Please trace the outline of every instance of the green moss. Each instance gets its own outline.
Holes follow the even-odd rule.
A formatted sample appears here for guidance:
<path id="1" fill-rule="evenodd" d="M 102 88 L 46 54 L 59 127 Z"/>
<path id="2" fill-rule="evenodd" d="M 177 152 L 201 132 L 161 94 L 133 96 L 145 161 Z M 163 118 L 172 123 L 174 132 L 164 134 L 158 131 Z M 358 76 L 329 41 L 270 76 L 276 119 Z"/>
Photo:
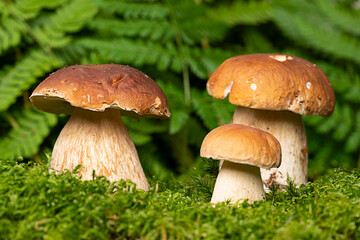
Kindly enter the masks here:
<path id="1" fill-rule="evenodd" d="M 109 183 L 105 178 L 97 178 L 93 181 L 82 181 L 70 172 L 58 175 L 48 173 L 46 166 L 33 164 L 17 163 L 13 161 L 0 161 L 0 239 L 137 239 L 258 239 L 360 239 L 360 170 L 351 171 L 337 170 L 313 183 L 305 185 L 298 189 L 292 188 L 285 192 L 276 191 L 267 195 L 267 201 L 250 205 L 245 203 L 238 207 L 220 204 L 215 207 L 204 201 L 204 197 L 189 184 L 190 180 L 185 179 L 178 182 L 174 179 L 168 182 L 152 182 L 150 192 L 135 190 L 134 185 L 128 182 Z"/>

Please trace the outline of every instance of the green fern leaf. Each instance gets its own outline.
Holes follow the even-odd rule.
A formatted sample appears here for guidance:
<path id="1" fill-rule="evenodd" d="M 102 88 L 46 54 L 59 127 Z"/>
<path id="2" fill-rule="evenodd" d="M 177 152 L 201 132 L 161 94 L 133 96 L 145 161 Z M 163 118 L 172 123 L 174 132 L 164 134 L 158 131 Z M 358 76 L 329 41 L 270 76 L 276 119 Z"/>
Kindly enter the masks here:
<path id="1" fill-rule="evenodd" d="M 182 63 L 178 55 L 177 50 L 173 45 L 169 44 L 165 47 L 160 44 L 139 40 L 136 41 L 124 38 L 120 39 L 113 40 L 91 39 L 87 38 L 85 39 L 77 40 L 75 44 L 90 50 L 96 51 L 107 61 L 113 62 L 117 62 L 123 64 L 130 64 L 136 66 L 142 66 L 146 64 L 156 65 L 157 63 L 159 67 L 170 67 L 173 71 L 180 72 L 181 70 Z M 164 63 L 163 60 L 170 61 Z M 164 68 L 159 70 L 165 70 Z M 160 59 L 160 63 L 158 62 Z"/>
<path id="2" fill-rule="evenodd" d="M 211 14 L 212 18 L 222 21 L 226 23 L 231 26 L 237 25 L 239 24 L 254 25 L 266 22 L 271 20 L 272 12 L 271 10 L 272 6 L 270 1 L 251 1 L 247 2 L 241 1 L 236 1 L 230 5 L 224 5 L 212 11 Z"/>
<path id="3" fill-rule="evenodd" d="M 95 15 L 97 10 L 91 2 L 86 0 L 76 0 L 58 10 L 57 10 L 55 14 L 51 15 L 33 27 L 33 35 L 37 36 L 37 40 L 41 42 L 44 45 L 55 47 L 61 47 L 66 45 L 71 40 L 70 36 L 66 36 L 66 33 L 71 33 L 75 32 L 79 30 L 84 26 L 88 19 Z"/>
<path id="4" fill-rule="evenodd" d="M 115 36 L 122 37 L 140 37 L 145 39 L 149 39 L 153 41 L 158 41 L 165 42 L 173 38 L 175 33 L 171 28 L 169 22 L 165 21 L 136 19 L 132 19 L 127 21 L 123 21 L 116 19 L 109 19 L 97 18 L 87 24 L 91 29 L 101 33 L 105 38 L 105 36 L 110 38 Z"/>
<path id="5" fill-rule="evenodd" d="M 168 9 L 159 3 L 147 1 L 134 1 L 136 2 L 130 0 L 126 1 L 122 0 L 121 1 L 115 0 L 102 1 L 98 0 L 94 0 L 95 4 L 103 11 L 111 14 L 115 14 L 115 13 L 123 15 L 126 19 L 133 18 L 159 19 L 164 19 L 168 14 Z"/>
<path id="6" fill-rule="evenodd" d="M 332 54 L 333 56 L 348 59 L 360 63 L 360 45 L 358 39 L 350 36 L 347 36 L 333 27 L 328 25 L 319 25 L 321 21 L 314 20 L 316 17 L 316 13 L 306 12 L 306 14 L 301 15 L 297 15 L 286 9 L 279 7 L 273 9 L 274 12 L 273 17 L 276 23 L 284 33 L 296 41 L 301 44 L 305 44 L 309 47 L 314 48 L 323 52 Z"/>
<path id="7" fill-rule="evenodd" d="M 207 79 L 224 60 L 232 56 L 233 56 L 233 52 L 218 48 L 210 48 L 203 50 L 195 47 L 187 49 L 188 53 L 189 63 L 190 68 L 194 74 L 198 77 L 202 79 Z"/>
<path id="8" fill-rule="evenodd" d="M 14 14 L 15 14 L 25 20 L 29 19 L 34 18 L 40 14 L 41 10 L 45 8 L 48 9 L 52 9 L 57 7 L 69 1 L 67 0 L 55 0 L 51 1 L 45 0 L 16 0 L 18 1 L 14 1 L 13 6 L 8 6 Z"/>
<path id="9" fill-rule="evenodd" d="M 25 157 L 31 157 L 38 152 L 40 145 L 50 132 L 51 127 L 57 123 L 57 119 L 56 115 L 40 112 L 36 110 L 24 110 L 18 113 L 14 113 L 14 117 L 17 121 L 18 127 L 13 129 L 4 137 L 0 139 L 0 159 L 13 159 L 20 156 Z"/>
<path id="10" fill-rule="evenodd" d="M 188 110 L 186 109 L 174 109 L 173 108 L 171 117 L 169 121 L 169 133 L 171 134 L 175 134 L 179 132 L 185 125 L 189 119 L 190 118 L 190 114 Z"/>
<path id="11" fill-rule="evenodd" d="M 51 55 L 47 54 L 40 50 L 33 50 L 28 54 L 24 56 L 21 60 L 19 60 L 15 66 L 5 73 L 0 74 L 4 76 L 0 80 L 0 111 L 6 110 L 11 104 L 15 102 L 16 98 L 25 90 L 37 81 L 37 77 L 43 76 L 46 73 L 62 65 L 60 61 Z"/>
<path id="12" fill-rule="evenodd" d="M 208 129 L 213 129 L 219 126 L 219 123 L 216 114 L 212 105 L 213 98 L 209 96 L 206 92 L 200 93 L 193 90 L 192 93 L 192 100 L 196 113 L 202 120 L 205 125 Z"/>
<path id="13" fill-rule="evenodd" d="M 11 47 L 14 47 L 20 44 L 21 40 L 21 36 L 25 31 L 25 27 L 20 23 L 12 18 L 4 18 L 0 23 L 0 54 L 4 51 L 5 51 Z"/>
<path id="14" fill-rule="evenodd" d="M 209 96 L 205 90 L 201 93 L 195 90 L 192 91 L 194 108 L 197 114 L 202 120 L 206 127 L 210 130 L 224 124 L 230 123 L 233 113 L 235 110 L 236 106 L 229 103 L 227 99 L 221 100 L 214 99 L 213 97 Z"/>
<path id="15" fill-rule="evenodd" d="M 317 0 L 315 1 L 316 5 L 323 15 L 327 17 L 327 20 L 331 22 L 334 25 L 340 28 L 344 31 L 352 34 L 360 36 L 360 15 L 354 11 L 348 10 L 341 6 L 339 1 L 334 4 L 334 1 L 322 0 Z"/>

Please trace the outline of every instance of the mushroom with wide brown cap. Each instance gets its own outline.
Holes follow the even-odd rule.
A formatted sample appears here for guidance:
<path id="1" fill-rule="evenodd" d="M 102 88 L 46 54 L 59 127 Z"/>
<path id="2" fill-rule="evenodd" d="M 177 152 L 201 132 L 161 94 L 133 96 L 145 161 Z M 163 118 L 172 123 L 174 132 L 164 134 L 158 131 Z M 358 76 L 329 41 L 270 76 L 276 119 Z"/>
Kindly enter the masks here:
<path id="1" fill-rule="evenodd" d="M 206 135 L 201 146 L 200 155 L 205 158 L 211 158 L 217 160 L 224 160 L 216 181 L 211 201 L 211 203 L 216 203 L 230 200 L 231 203 L 240 203 L 247 198 L 249 203 L 265 199 L 265 195 L 259 168 L 269 168 L 278 167 L 281 162 L 281 147 L 276 138 L 269 133 L 255 128 L 239 124 L 227 124 L 216 128 Z"/>
<path id="2" fill-rule="evenodd" d="M 38 85 L 30 97 L 31 101 L 36 108 L 43 111 L 58 114 L 63 113 L 72 115 L 62 130 L 54 146 L 50 168 L 57 171 L 72 170 L 78 165 L 82 165 L 79 172 L 84 180 L 92 180 L 94 169 L 96 175 L 105 176 L 111 181 L 127 179 L 135 183 L 139 189 L 148 190 L 149 185 L 142 168 L 134 145 L 121 119 L 122 115 L 140 118 L 145 117 L 168 118 L 170 114 L 166 97 L 161 88 L 149 77 L 140 71 L 131 67 L 117 64 L 105 64 L 101 65 L 80 65 L 68 66 L 53 73 Z"/>
<path id="3" fill-rule="evenodd" d="M 220 65 L 211 76 L 207 83 L 207 89 L 209 94 L 216 98 L 221 99 L 229 96 L 229 102 L 237 106 L 231 123 L 239 123 L 258 128 L 268 132 L 275 136 L 281 144 L 283 161 L 281 166 L 277 169 L 260 169 L 266 188 L 273 184 L 287 185 L 287 175 L 291 178 L 297 186 L 307 183 L 307 166 L 308 158 L 306 133 L 301 115 L 312 115 L 329 116 L 333 113 L 335 104 L 335 96 L 332 87 L 323 71 L 313 63 L 298 57 L 284 54 L 251 54 L 229 58 Z"/>

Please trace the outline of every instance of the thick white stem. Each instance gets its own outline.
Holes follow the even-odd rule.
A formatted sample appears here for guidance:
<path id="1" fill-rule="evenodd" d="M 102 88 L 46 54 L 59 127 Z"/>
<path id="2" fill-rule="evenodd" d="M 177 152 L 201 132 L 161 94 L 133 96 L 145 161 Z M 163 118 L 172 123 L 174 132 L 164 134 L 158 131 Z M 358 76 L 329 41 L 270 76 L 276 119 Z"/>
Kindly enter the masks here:
<path id="1" fill-rule="evenodd" d="M 75 108 L 69 120 L 61 132 L 54 146 L 50 168 L 57 171 L 62 171 L 65 169 L 72 170 L 78 165 L 82 165 L 80 172 L 83 180 L 92 180 L 94 169 L 97 176 L 105 176 L 111 181 L 116 181 L 122 179 L 128 179 L 135 183 L 139 189 L 148 190 L 149 186 L 138 157 L 136 149 L 121 119 L 120 110 L 108 109 L 104 112 L 97 112 Z"/>
<path id="2" fill-rule="evenodd" d="M 307 144 L 306 133 L 301 115 L 299 115 L 289 111 L 278 111 L 260 110 L 242 107 L 238 106 L 233 116 L 232 123 L 244 124 L 245 125 L 257 128 L 270 133 L 280 142 L 282 150 L 282 162 L 280 168 L 266 169 L 261 169 L 261 173 L 265 189 L 268 189 L 273 183 L 276 184 L 287 185 L 287 175 L 291 178 L 297 186 L 307 183 L 307 169 L 308 163 Z"/>
<path id="3" fill-rule="evenodd" d="M 247 199 L 250 204 L 256 201 L 263 200 L 265 199 L 265 195 L 261 178 L 260 171 L 259 167 L 242 164 L 235 163 L 227 161 L 224 161 L 221 168 L 216 181 L 212 197 L 211 202 L 212 203 L 224 202 L 230 200 L 231 203 L 235 204 L 240 203 Z"/>

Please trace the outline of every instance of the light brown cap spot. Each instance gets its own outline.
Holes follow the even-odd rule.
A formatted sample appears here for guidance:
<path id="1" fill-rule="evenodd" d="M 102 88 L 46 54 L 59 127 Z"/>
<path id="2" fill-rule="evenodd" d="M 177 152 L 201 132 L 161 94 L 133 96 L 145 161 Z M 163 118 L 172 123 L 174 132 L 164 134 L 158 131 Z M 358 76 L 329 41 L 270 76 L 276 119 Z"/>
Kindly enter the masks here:
<path id="1" fill-rule="evenodd" d="M 73 107 L 78 107 L 94 111 L 105 111 L 106 108 L 113 108 L 120 109 L 124 115 L 134 116 L 166 118 L 170 117 L 170 113 L 167 100 L 165 95 L 161 88 L 148 76 L 136 69 L 128 66 L 113 64 L 105 64 L 101 65 L 80 65 L 68 66 L 53 73 L 37 86 L 30 98 L 36 108 L 43 111 L 57 114 L 62 113 L 70 114 Z M 67 81 L 67 84 L 61 84 L 62 81 Z"/>
<path id="2" fill-rule="evenodd" d="M 289 110 L 299 114 L 329 116 L 333 113 L 335 105 L 335 95 L 331 85 L 323 71 L 315 65 L 301 58 L 284 54 L 250 54 L 229 58 L 220 65 L 211 76 L 207 83 L 207 89 L 209 94 L 216 98 L 221 99 L 225 98 L 224 92 L 231 81 L 231 92 L 228 94 L 230 103 L 241 106 L 259 109 L 276 110 Z"/>
<path id="3" fill-rule="evenodd" d="M 272 135 L 262 130 L 239 124 L 227 124 L 216 128 L 206 135 L 203 141 L 200 152 L 201 157 L 210 158 L 217 160 L 223 160 L 266 168 L 278 167 L 281 163 L 281 146 L 277 139 Z"/>
<path id="4" fill-rule="evenodd" d="M 293 57 L 289 55 L 284 55 L 278 54 L 276 55 L 269 55 L 269 57 L 278 61 L 283 62 L 287 60 L 292 60 L 293 58 Z"/>

